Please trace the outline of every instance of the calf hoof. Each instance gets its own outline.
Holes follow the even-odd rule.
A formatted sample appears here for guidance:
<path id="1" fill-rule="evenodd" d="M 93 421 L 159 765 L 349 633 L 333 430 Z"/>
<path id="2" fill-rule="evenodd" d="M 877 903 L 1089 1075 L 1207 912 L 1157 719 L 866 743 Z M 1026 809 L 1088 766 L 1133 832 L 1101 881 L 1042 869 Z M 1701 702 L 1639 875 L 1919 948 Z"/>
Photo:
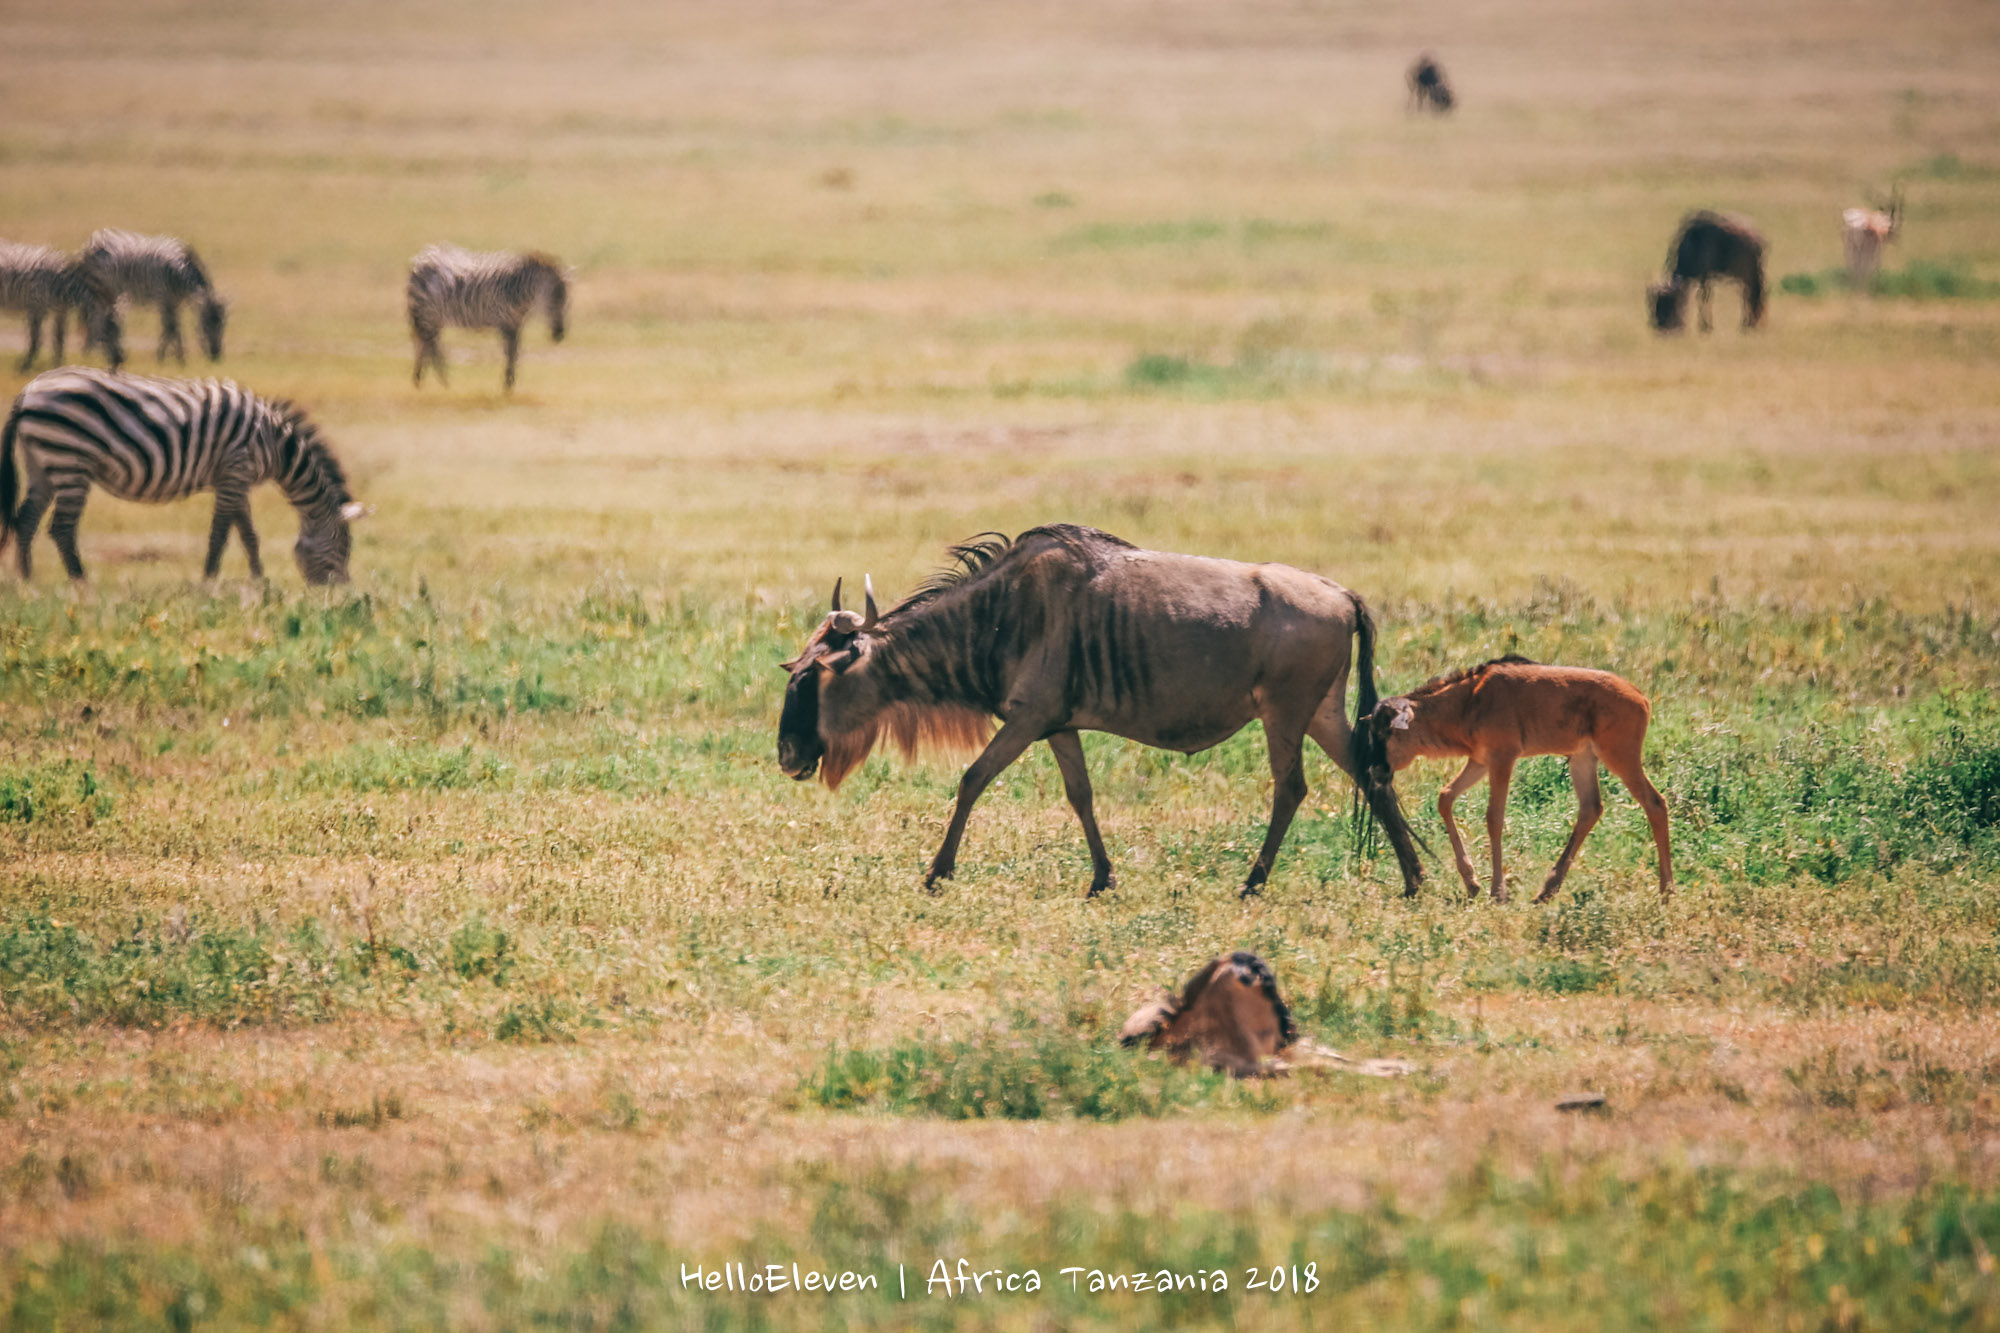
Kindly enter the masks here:
<path id="1" fill-rule="evenodd" d="M 1554 898 L 1560 886 L 1558 883 L 1549 883 L 1533 900 L 1534 904 L 1539 905 L 1546 904 Z"/>

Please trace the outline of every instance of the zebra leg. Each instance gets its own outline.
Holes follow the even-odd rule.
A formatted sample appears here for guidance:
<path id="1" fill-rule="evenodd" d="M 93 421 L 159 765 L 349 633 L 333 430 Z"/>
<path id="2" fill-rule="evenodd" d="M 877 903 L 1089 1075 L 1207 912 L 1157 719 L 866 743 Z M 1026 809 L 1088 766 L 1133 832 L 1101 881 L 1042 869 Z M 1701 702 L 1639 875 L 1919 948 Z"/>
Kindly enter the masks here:
<path id="1" fill-rule="evenodd" d="M 56 494 L 50 524 L 50 536 L 56 545 L 69 577 L 75 581 L 81 581 L 86 577 L 76 544 L 76 532 L 89 491 L 88 483 L 80 481 L 72 487 L 65 488 Z"/>
<path id="2" fill-rule="evenodd" d="M 243 501 L 242 495 L 228 493 L 218 487 L 203 575 L 204 580 L 214 580 L 217 575 L 230 530 L 236 525 Z"/>
<path id="3" fill-rule="evenodd" d="M 39 354 L 42 334 L 42 312 L 30 309 L 27 313 L 29 343 L 26 353 L 19 363 L 17 369 L 23 373 L 29 370 Z"/>
<path id="4" fill-rule="evenodd" d="M 178 319 L 178 303 L 171 301 L 162 301 L 160 309 L 161 319 L 161 340 L 157 358 L 163 363 L 171 347 L 179 364 L 184 366 L 186 362 L 185 351 Z"/>
<path id="5" fill-rule="evenodd" d="M 15 536 L 17 540 L 17 561 L 22 580 L 26 582 L 32 575 L 32 544 L 43 516 L 53 497 L 53 489 L 44 479 L 30 485 L 15 516 Z"/>
<path id="6" fill-rule="evenodd" d="M 249 506 L 246 499 L 237 516 L 237 528 L 248 559 L 252 578 L 261 580 L 265 577 L 261 562 L 258 538 L 251 523 Z"/>
<path id="7" fill-rule="evenodd" d="M 54 365 L 61 366 L 66 360 L 66 343 L 68 308 L 64 306 L 57 306 L 53 319 L 53 339 Z"/>
<path id="8" fill-rule="evenodd" d="M 505 357 L 504 387 L 509 390 L 514 387 L 519 346 L 519 326 L 502 326 L 500 331 Z"/>

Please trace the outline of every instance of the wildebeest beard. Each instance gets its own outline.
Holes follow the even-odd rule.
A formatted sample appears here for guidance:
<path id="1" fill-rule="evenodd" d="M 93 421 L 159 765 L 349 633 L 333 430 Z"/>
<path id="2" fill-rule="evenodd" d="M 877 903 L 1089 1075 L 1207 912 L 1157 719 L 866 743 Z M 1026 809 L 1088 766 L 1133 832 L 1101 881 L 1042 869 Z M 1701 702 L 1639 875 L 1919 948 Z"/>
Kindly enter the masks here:
<path id="1" fill-rule="evenodd" d="M 837 790 L 841 783 L 867 759 L 877 742 L 886 734 L 907 762 L 924 750 L 942 753 L 976 753 L 985 746 L 992 733 L 992 719 L 983 712 L 956 705 L 901 703 L 883 708 L 862 724 L 830 735 L 820 732 L 825 747 L 819 772 L 828 790 Z"/>

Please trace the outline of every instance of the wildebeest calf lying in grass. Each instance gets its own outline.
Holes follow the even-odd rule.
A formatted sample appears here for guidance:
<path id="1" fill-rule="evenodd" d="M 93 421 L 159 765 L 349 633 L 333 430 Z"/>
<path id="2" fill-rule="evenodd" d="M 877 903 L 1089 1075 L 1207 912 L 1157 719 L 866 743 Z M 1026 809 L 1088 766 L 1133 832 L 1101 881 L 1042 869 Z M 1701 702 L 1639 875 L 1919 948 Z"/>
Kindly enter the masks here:
<path id="1" fill-rule="evenodd" d="M 1280 998 L 1273 969 L 1255 954 L 1239 951 L 1210 960 L 1188 980 L 1179 998 L 1166 996 L 1134 1013 L 1120 1033 L 1121 1045 L 1132 1046 L 1141 1042 L 1180 1055 L 1197 1052 L 1210 1067 L 1243 1077 L 1266 1072 L 1268 1062 L 1297 1040 L 1298 1034 L 1287 1004 Z"/>
<path id="2" fill-rule="evenodd" d="M 1641 753 L 1651 705 L 1637 688 L 1611 672 L 1538 664 L 1510 655 L 1432 680 L 1406 695 L 1381 700 L 1371 715 L 1356 724 L 1356 753 L 1365 756 L 1361 780 L 1367 788 L 1387 789 L 1395 774 L 1420 757 L 1466 757 L 1465 768 L 1439 795 L 1438 807 L 1449 834 L 1459 873 L 1473 896 L 1481 891 L 1452 813 L 1454 799 L 1486 777 L 1490 783 L 1487 822 L 1492 864 L 1491 894 L 1496 901 L 1506 900 L 1502 850 L 1506 797 L 1514 764 L 1519 758 L 1537 755 L 1567 755 L 1580 809 L 1572 835 L 1536 901 L 1545 902 L 1556 893 L 1603 808 L 1597 776 L 1599 759 L 1631 790 L 1645 812 L 1655 838 L 1661 896 L 1670 895 L 1672 882 L 1670 842 L 1666 804 L 1642 771 Z"/>

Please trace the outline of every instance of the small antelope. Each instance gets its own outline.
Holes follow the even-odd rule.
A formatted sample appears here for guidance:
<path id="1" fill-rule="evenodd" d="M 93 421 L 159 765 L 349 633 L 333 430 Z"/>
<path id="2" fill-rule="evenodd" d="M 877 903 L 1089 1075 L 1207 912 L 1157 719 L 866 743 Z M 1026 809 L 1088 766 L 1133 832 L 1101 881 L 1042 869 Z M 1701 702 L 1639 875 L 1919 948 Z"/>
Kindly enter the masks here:
<path id="1" fill-rule="evenodd" d="M 1662 898 L 1671 894 L 1672 878 L 1669 828 L 1665 802 L 1642 771 L 1641 751 L 1650 716 L 1649 701 L 1636 687 L 1611 672 L 1540 664 L 1513 654 L 1433 680 L 1404 696 L 1383 699 L 1355 734 L 1358 759 L 1365 744 L 1365 782 L 1372 791 L 1389 787 L 1395 774 L 1420 757 L 1466 757 L 1465 767 L 1439 795 L 1438 804 L 1461 876 L 1473 897 L 1481 890 L 1452 813 L 1455 799 L 1486 777 L 1490 782 L 1487 821 L 1492 867 L 1491 894 L 1495 901 L 1506 901 L 1502 851 L 1507 790 L 1516 760 L 1530 755 L 1568 756 L 1579 809 L 1571 838 L 1535 901 L 1546 902 L 1556 893 L 1603 808 L 1597 775 L 1599 759 L 1630 789 L 1649 819 L 1657 851 Z"/>
<path id="2" fill-rule="evenodd" d="M 1869 291 L 1880 264 L 1883 247 L 1899 235 L 1903 204 L 1901 189 L 1897 188 L 1892 194 L 1884 211 L 1852 207 L 1843 212 L 1843 236 L 1845 255 L 1851 286 L 1857 291 Z"/>

